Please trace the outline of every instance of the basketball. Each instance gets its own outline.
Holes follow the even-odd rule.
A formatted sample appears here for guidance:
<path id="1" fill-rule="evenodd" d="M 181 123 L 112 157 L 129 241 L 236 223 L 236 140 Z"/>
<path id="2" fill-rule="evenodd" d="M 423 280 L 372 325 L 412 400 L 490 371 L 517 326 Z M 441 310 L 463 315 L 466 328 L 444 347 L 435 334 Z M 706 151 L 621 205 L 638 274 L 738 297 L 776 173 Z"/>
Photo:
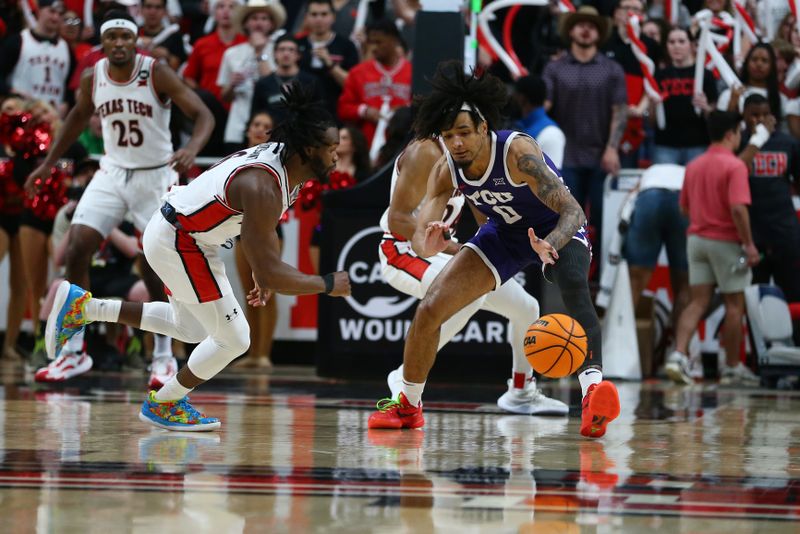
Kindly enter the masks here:
<path id="1" fill-rule="evenodd" d="M 583 363 L 587 353 L 587 336 L 582 326 L 572 318 L 563 314 L 550 314 L 541 317 L 530 326 L 524 339 L 524 348 L 526 356 L 533 369 L 541 375 L 553 378 L 558 378 L 570 375 L 578 369 Z"/>

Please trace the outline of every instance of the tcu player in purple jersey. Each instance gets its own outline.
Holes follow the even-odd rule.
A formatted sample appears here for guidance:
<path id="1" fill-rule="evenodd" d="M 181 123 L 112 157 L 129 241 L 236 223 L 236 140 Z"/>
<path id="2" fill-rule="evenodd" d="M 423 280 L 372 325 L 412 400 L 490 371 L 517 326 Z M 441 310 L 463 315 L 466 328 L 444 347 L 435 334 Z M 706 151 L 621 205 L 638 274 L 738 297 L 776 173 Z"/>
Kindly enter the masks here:
<path id="1" fill-rule="evenodd" d="M 440 220 L 448 200 L 457 188 L 486 219 L 475 235 L 459 250 L 434 281 L 418 307 L 407 337 L 404 353 L 402 390 L 396 399 L 380 402 L 378 410 L 369 419 L 369 428 L 418 428 L 424 425 L 421 397 L 428 374 L 434 362 L 441 325 L 468 304 L 500 286 L 525 267 L 534 263 L 543 264 L 545 278 L 557 285 L 568 311 L 587 331 L 589 354 L 578 376 L 583 396 L 581 434 L 588 437 L 603 437 L 608 423 L 619 415 L 619 400 L 616 388 L 610 381 L 603 381 L 600 326 L 588 289 L 588 272 L 591 254 L 584 229 L 585 217 L 580 206 L 564 185 L 557 169 L 532 138 L 517 132 L 491 130 L 491 126 L 498 123 L 500 111 L 508 96 L 501 80 L 489 75 L 479 76 L 464 74 L 461 62 L 450 62 L 440 66 L 432 82 L 433 92 L 421 101 L 414 128 L 419 139 L 441 137 L 447 150 L 434 167 L 429 177 L 425 202 L 419 214 L 412 242 L 413 250 L 421 257 L 432 256 L 448 248 L 448 226 Z"/>

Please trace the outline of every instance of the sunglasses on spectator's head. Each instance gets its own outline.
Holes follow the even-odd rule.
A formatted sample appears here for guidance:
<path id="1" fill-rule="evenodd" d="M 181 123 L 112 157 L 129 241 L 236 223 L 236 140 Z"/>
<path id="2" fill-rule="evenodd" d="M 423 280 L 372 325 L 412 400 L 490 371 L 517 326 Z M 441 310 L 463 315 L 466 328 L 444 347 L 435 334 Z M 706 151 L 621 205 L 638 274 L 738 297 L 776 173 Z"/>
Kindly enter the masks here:
<path id="1" fill-rule="evenodd" d="M 68 26 L 77 26 L 81 24 L 81 19 L 77 17 L 64 18 L 63 23 Z"/>

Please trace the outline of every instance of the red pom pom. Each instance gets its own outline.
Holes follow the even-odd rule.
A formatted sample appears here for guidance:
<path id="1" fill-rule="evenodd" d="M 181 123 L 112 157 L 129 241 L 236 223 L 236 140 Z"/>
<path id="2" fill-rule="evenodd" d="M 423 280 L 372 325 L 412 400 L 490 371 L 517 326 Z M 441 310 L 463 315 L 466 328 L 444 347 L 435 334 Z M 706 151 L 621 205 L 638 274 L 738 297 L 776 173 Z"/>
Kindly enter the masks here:
<path id="1" fill-rule="evenodd" d="M 300 207 L 306 211 L 311 210 L 317 207 L 321 194 L 324 189 L 322 184 L 316 180 L 309 180 L 302 187 L 299 195 Z"/>
<path id="2" fill-rule="evenodd" d="M 37 157 L 47 151 L 52 141 L 49 123 L 42 123 L 32 126 L 30 113 L 16 113 L 0 115 L 0 142 L 9 145 L 14 152 L 26 159 Z"/>
<path id="3" fill-rule="evenodd" d="M 54 220 L 58 211 L 67 201 L 66 192 L 65 173 L 61 171 L 58 167 L 51 168 L 51 175 L 44 182 L 38 194 L 32 198 L 28 197 L 25 198 L 25 206 L 30 209 L 35 216 L 41 219 L 49 221 Z"/>
<path id="4" fill-rule="evenodd" d="M 348 188 L 356 184 L 356 181 L 354 177 L 348 173 L 335 170 L 331 172 L 329 181 L 330 189 L 336 190 Z"/>

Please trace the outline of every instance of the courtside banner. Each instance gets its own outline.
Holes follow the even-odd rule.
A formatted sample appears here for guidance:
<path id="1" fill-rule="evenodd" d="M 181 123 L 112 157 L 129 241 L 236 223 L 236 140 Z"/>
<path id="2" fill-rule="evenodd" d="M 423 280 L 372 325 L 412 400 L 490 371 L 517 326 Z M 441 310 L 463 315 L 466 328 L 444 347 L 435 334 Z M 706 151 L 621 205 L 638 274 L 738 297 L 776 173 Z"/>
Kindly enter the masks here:
<path id="1" fill-rule="evenodd" d="M 321 375 L 345 377 L 357 375 L 376 376 L 383 375 L 401 363 L 405 337 L 417 306 L 417 299 L 399 292 L 383 281 L 378 249 L 383 233 L 378 225 L 383 208 L 338 208 L 333 197 L 339 192 L 325 195 L 326 207 L 322 214 L 321 272 L 344 271 L 349 273 L 352 290 L 351 296 L 344 298 L 319 297 L 318 371 Z M 471 369 L 480 369 L 493 375 L 495 366 L 499 376 L 505 376 L 511 364 L 510 346 L 507 342 L 508 328 L 506 319 L 488 312 L 478 312 L 465 327 L 439 354 L 433 376 L 465 375 L 470 361 L 478 362 Z M 358 194 L 357 189 L 341 192 L 352 197 Z"/>

